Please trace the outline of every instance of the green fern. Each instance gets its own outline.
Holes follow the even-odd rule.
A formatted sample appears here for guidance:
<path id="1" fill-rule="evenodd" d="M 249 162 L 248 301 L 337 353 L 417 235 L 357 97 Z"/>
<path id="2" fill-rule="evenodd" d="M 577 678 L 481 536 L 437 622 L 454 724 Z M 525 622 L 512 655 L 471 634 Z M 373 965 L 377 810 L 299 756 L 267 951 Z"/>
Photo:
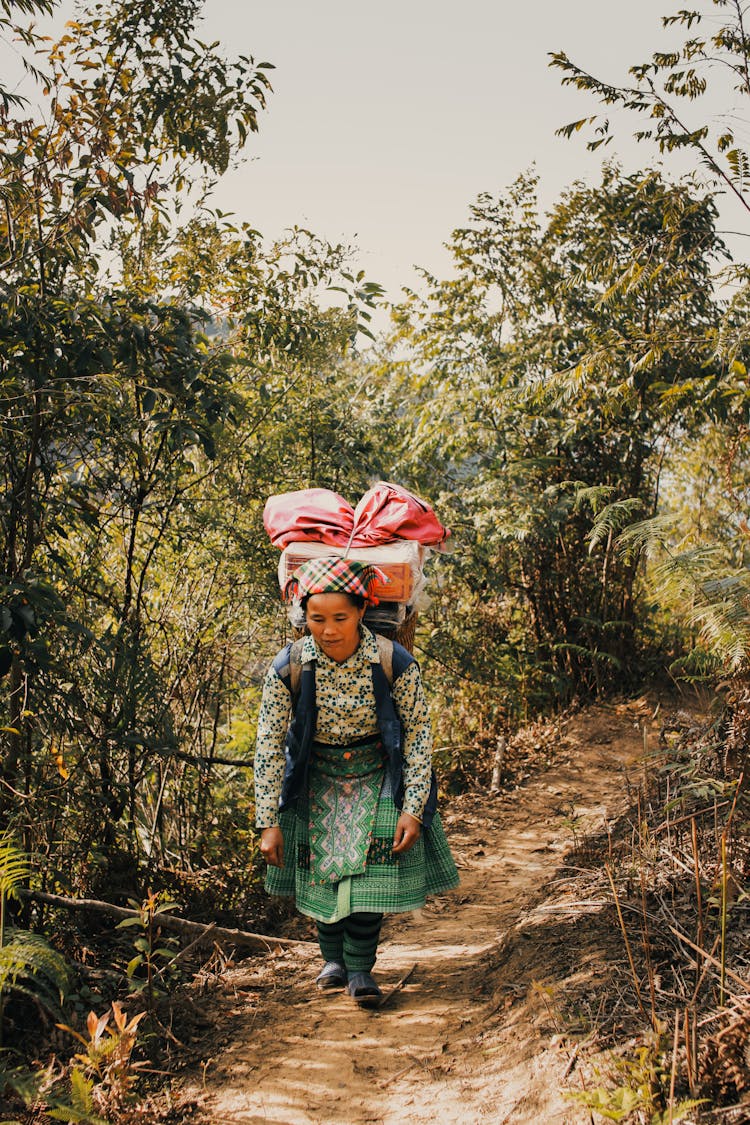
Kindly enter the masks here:
<path id="1" fill-rule="evenodd" d="M 671 609 L 688 628 L 696 628 L 709 659 L 718 662 L 725 673 L 734 673 L 747 664 L 750 650 L 750 583 L 746 569 L 729 567 L 722 549 L 718 544 L 704 543 L 688 546 L 674 546 L 674 534 L 679 526 L 679 517 L 669 516 L 640 521 L 619 534 L 617 545 L 627 558 L 642 553 L 652 562 L 648 580 L 660 602 Z"/>
<path id="2" fill-rule="evenodd" d="M 30 871 L 28 858 L 7 835 L 0 838 L 0 896 L 4 901 L 8 898 L 16 898 L 16 889 L 28 879 Z"/>
<path id="3" fill-rule="evenodd" d="M 6 996 L 10 993 L 33 998 L 54 1013 L 69 986 L 69 971 L 64 958 L 39 935 L 7 925 L 7 903 L 9 898 L 15 898 L 17 889 L 28 878 L 30 869 L 27 857 L 6 834 L 0 841 L 0 1046 L 2 1042 L 2 1023 Z"/>
<path id="4" fill-rule="evenodd" d="M 71 1076 L 70 1105 L 57 1105 L 53 1108 L 46 1111 L 48 1116 L 56 1120 L 83 1125 L 107 1125 L 106 1120 L 95 1113 L 93 1095 L 94 1081 L 86 1077 L 80 1069 L 72 1069 Z"/>
<path id="5" fill-rule="evenodd" d="M 655 559 L 668 549 L 667 545 L 679 524 L 679 517 L 675 515 L 662 515 L 638 521 L 621 532 L 617 539 L 617 546 L 627 561 L 632 561 L 642 555 L 647 559 Z"/>
<path id="6" fill-rule="evenodd" d="M 24 930 L 9 928 L 6 934 L 6 944 L 0 948 L 0 993 L 11 992 L 37 1000 L 54 1013 L 69 987 L 69 970 L 63 957 L 40 935 Z"/>
<path id="7" fill-rule="evenodd" d="M 47 1092 L 52 1084 L 53 1063 L 34 1070 L 13 1065 L 11 1061 L 13 1057 L 9 1052 L 0 1050 L 0 1089 L 4 1094 L 4 1109 L 9 1110 L 11 1095 L 29 1111 L 48 1100 Z M 0 1125 L 20 1125 L 29 1120 L 29 1112 L 19 1111 L 21 1117 L 1 1120 Z"/>
<path id="8" fill-rule="evenodd" d="M 592 552 L 599 544 L 606 542 L 622 530 L 623 526 L 631 522 L 635 514 L 641 512 L 644 506 L 643 500 L 635 497 L 629 497 L 607 504 L 598 511 L 594 507 L 595 518 L 591 528 L 586 537 L 590 544 L 589 551 Z"/>

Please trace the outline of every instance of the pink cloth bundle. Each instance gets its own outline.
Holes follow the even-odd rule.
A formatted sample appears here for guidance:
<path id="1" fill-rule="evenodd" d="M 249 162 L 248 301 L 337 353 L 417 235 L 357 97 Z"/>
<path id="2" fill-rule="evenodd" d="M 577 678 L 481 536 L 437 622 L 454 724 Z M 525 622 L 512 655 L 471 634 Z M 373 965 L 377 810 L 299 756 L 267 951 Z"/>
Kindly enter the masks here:
<path id="1" fill-rule="evenodd" d="M 314 541 L 342 548 L 360 548 L 377 546 L 400 539 L 415 541 L 432 547 L 440 545 L 450 533 L 439 522 L 431 506 L 401 486 L 381 481 L 365 493 L 355 509 L 342 497 L 329 489 L 316 488 L 294 491 L 269 497 L 264 508 L 264 526 L 273 544 L 281 549 L 294 542 Z"/>

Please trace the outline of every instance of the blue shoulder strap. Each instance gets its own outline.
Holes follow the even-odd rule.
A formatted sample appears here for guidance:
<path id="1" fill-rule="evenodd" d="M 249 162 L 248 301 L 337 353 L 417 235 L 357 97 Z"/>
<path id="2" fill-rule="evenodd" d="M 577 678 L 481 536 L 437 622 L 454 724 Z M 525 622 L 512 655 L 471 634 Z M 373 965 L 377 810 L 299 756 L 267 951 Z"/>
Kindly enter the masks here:
<path id="1" fill-rule="evenodd" d="M 302 642 L 298 641 L 288 643 L 276 656 L 273 661 L 273 667 L 294 700 L 299 695 L 301 667 L 300 659 Z M 409 665 L 415 662 L 413 655 L 405 648 L 399 644 L 378 636 L 378 645 L 381 650 L 381 657 L 383 657 L 382 646 L 387 645 L 390 650 L 390 666 L 387 660 L 382 662 L 381 667 L 389 685 L 396 681 Z"/>
<path id="2" fill-rule="evenodd" d="M 303 666 L 301 659 L 303 644 L 303 638 L 299 638 L 279 652 L 273 662 L 274 667 L 292 698 L 293 710 L 296 706 L 296 700 L 299 698 L 303 674 L 314 678 L 315 670 L 315 662 L 309 662 Z"/>
<path id="3" fill-rule="evenodd" d="M 283 650 L 280 650 L 277 654 L 272 663 L 273 668 L 277 673 L 291 695 L 291 657 L 292 643 L 288 643 Z"/>
<path id="4" fill-rule="evenodd" d="M 397 680 L 410 664 L 415 663 L 415 657 L 403 646 L 397 642 L 393 642 L 393 655 L 392 659 L 393 675 L 393 681 Z"/>

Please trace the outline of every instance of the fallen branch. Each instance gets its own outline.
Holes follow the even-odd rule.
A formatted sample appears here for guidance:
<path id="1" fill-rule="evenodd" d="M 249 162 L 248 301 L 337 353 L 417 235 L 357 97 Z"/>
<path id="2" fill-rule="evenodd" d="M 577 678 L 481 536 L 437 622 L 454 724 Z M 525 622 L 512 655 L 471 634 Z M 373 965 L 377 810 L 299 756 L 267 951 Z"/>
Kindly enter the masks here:
<path id="1" fill-rule="evenodd" d="M 162 913 L 157 917 L 160 926 L 193 939 L 194 943 L 203 941 L 227 943 L 238 946 L 268 951 L 274 948 L 313 947 L 312 942 L 273 937 L 231 928 L 218 927 L 213 923 L 206 925 L 189 921 L 167 913 Z M 19 888 L 16 893 L 25 899 L 71 910 L 92 910 L 120 919 L 139 917 L 139 910 L 120 907 L 103 901 L 91 899 L 76 899 L 49 893 Z"/>
<path id="2" fill-rule="evenodd" d="M 417 968 L 416 962 L 411 967 L 394 986 L 384 993 L 378 1004 L 378 1010 L 382 1009 L 392 998 L 395 994 L 401 990 L 411 977 Z"/>
<path id="3" fill-rule="evenodd" d="M 581 1045 L 581 1043 L 577 1043 L 570 1054 L 563 1072 L 560 1078 L 560 1082 L 565 1081 L 575 1067 L 578 1057 Z"/>

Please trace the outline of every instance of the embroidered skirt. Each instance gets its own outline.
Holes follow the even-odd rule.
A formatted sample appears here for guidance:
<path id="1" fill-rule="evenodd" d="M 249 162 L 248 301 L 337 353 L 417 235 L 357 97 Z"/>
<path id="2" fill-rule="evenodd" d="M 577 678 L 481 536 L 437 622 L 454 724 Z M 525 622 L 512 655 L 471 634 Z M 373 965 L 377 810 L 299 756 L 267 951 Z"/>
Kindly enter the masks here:
<path id="1" fill-rule="evenodd" d="M 339 747 L 315 745 L 311 762 L 309 795 L 279 815 L 284 839 L 285 867 L 268 867 L 265 889 L 270 893 L 294 898 L 300 912 L 321 921 L 334 922 L 355 912 L 398 913 L 423 907 L 427 896 L 448 890 L 459 884 L 456 868 L 438 814 L 405 856 L 392 855 L 393 838 L 399 814 L 392 797 L 378 739 L 367 742 Z"/>

